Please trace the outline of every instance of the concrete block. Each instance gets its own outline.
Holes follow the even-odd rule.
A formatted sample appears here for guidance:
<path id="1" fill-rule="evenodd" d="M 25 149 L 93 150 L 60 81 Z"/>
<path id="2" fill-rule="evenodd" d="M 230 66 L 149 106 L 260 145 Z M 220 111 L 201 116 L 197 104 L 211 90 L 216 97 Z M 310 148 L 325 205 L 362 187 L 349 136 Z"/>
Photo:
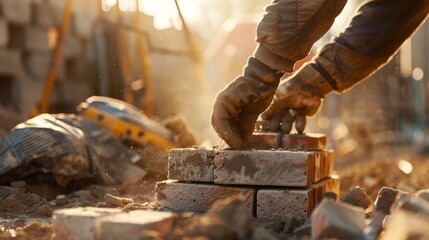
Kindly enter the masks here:
<path id="1" fill-rule="evenodd" d="M 389 215 L 390 213 L 390 209 L 396 198 L 396 197 L 400 192 L 399 190 L 386 187 L 382 187 L 377 196 L 377 198 L 375 202 L 374 210 L 377 211 L 384 213 L 385 215 Z"/>
<path id="2" fill-rule="evenodd" d="M 358 186 L 354 188 L 345 193 L 341 200 L 343 202 L 365 209 L 366 209 L 374 204 L 373 203 L 371 199 L 363 189 L 359 186 Z"/>
<path id="3" fill-rule="evenodd" d="M 181 149 L 174 149 L 170 150 L 169 154 L 168 163 L 168 179 L 183 181 L 200 182 L 214 182 L 214 165 L 215 151 L 210 149 L 202 148 L 183 148 Z"/>
<path id="4" fill-rule="evenodd" d="M 26 25 L 24 24 L 29 24 L 31 20 L 31 1 L 27 0 L 0 0 L 1 8 L 3 12 L 3 17 L 8 21 L 15 24 Z"/>
<path id="5" fill-rule="evenodd" d="M 268 132 L 254 132 L 247 143 L 246 144 L 246 148 L 255 149 L 262 149 L 269 150 L 273 148 L 279 148 L 281 139 L 281 135 L 280 133 Z"/>
<path id="6" fill-rule="evenodd" d="M 250 187 L 235 187 L 205 184 L 189 183 L 182 183 L 175 181 L 167 180 L 169 181 L 158 182 L 156 185 L 156 203 L 165 209 L 180 212 L 206 212 L 215 201 L 236 195 L 242 195 L 245 200 L 246 206 L 249 210 L 249 214 L 251 215 L 254 204 L 253 200 L 255 193 L 255 189 Z"/>
<path id="7" fill-rule="evenodd" d="M 223 150 L 218 152 L 215 158 L 214 182 L 221 184 L 256 185 L 259 186 L 279 186 L 302 187 L 307 186 L 314 182 L 315 167 L 314 163 L 316 156 L 323 157 L 323 152 L 305 152 L 279 151 L 260 150 L 256 151 L 248 150 L 235 151 Z"/>
<path id="8" fill-rule="evenodd" d="M 50 65 L 51 57 L 48 53 L 29 53 L 24 56 L 24 64 L 28 71 L 32 76 L 37 78 L 40 79 L 45 79 L 47 75 L 48 71 Z"/>
<path id="9" fill-rule="evenodd" d="M 50 9 L 50 5 L 45 3 L 35 3 L 32 8 L 33 10 L 33 14 L 34 24 L 39 27 L 44 27 L 46 28 L 56 26 L 53 15 L 52 11 L 54 10 Z"/>
<path id="10" fill-rule="evenodd" d="M 15 50 L 3 49 L 4 50 L 0 50 L 0 75 L 2 75 L 17 76 L 17 75 L 21 76 L 24 74 L 22 66 L 21 55 L 20 51 Z"/>
<path id="11" fill-rule="evenodd" d="M 324 150 L 326 146 L 326 136 L 323 134 L 316 134 L 310 133 L 312 134 L 286 134 L 282 136 L 281 143 L 281 148 L 286 149 L 308 150 Z"/>
<path id="12" fill-rule="evenodd" d="M 429 202 L 421 198 L 417 197 L 418 198 L 410 198 L 406 200 L 399 206 L 394 209 L 385 227 L 385 231 L 381 239 L 385 240 L 390 239 L 406 240 L 409 239 L 429 239 Z"/>
<path id="13" fill-rule="evenodd" d="M 48 53 L 49 52 L 48 37 L 48 33 L 46 29 L 44 28 L 31 27 L 27 27 L 26 26 L 25 31 L 24 49 L 28 51 Z"/>
<path id="14" fill-rule="evenodd" d="M 3 19 L 0 19 L 0 48 L 7 46 L 9 39 L 9 35 L 7 22 Z"/>
<path id="15" fill-rule="evenodd" d="M 311 215 L 312 229 L 312 239 L 326 239 L 330 238 L 339 239 L 362 239 L 363 235 L 363 231 L 365 224 L 365 219 L 366 215 L 362 209 L 358 208 L 338 202 L 333 201 L 325 198 L 317 207 Z"/>
<path id="16" fill-rule="evenodd" d="M 123 239 L 133 240 L 148 239 L 152 239 L 149 234 L 155 232 L 160 239 L 165 239 L 172 230 L 175 216 L 172 212 L 161 212 L 141 210 L 137 210 L 126 213 L 103 217 L 98 219 L 96 224 L 98 230 L 96 235 L 96 239 L 110 240 Z"/>
<path id="17" fill-rule="evenodd" d="M 81 53 L 83 48 L 83 44 L 82 43 L 75 35 L 68 33 L 64 42 L 64 46 L 63 53 L 64 58 L 69 58 L 78 57 Z"/>
<path id="18" fill-rule="evenodd" d="M 256 204 L 257 202 L 256 214 L 258 219 L 273 220 L 273 216 L 288 216 L 295 217 L 298 221 L 302 222 L 310 215 L 314 208 L 323 197 L 324 193 L 329 192 L 334 192 L 338 194 L 339 189 L 338 188 L 339 177 L 332 178 L 323 180 L 304 189 L 293 189 L 275 188 L 259 189 L 257 192 Z"/>
<path id="19" fill-rule="evenodd" d="M 86 207 L 84 208 L 74 208 L 59 210 L 54 211 L 53 216 L 53 239 L 66 239 L 70 240 L 77 239 L 75 240 L 86 239 L 95 239 L 95 235 L 96 227 L 95 228 L 96 219 L 103 216 L 122 213 L 123 211 L 116 209 L 100 208 Z"/>
<path id="20" fill-rule="evenodd" d="M 75 34 L 79 37 L 85 39 L 90 39 L 93 33 L 93 23 L 94 23 L 90 17 L 86 15 L 82 14 L 78 14 L 80 15 L 75 15 L 73 18 L 73 29 Z"/>

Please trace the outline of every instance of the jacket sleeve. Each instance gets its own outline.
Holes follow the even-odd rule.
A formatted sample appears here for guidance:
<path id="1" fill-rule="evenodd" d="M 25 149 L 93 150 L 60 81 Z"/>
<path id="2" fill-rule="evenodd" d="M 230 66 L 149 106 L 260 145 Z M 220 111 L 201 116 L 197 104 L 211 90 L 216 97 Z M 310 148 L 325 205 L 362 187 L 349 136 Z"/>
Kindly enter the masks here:
<path id="1" fill-rule="evenodd" d="M 260 61 L 273 69 L 285 72 L 291 71 L 295 62 L 307 56 L 313 44 L 329 30 L 338 14 L 342 11 L 347 0 L 274 0 L 271 4 L 266 7 L 264 16 L 260 21 L 257 27 L 257 37 L 258 46 L 253 55 Z"/>
<path id="2" fill-rule="evenodd" d="M 429 10 L 429 0 L 372 0 L 361 6 L 359 10 L 352 20 L 348 28 L 330 43 L 323 47 L 312 65 L 317 69 L 330 84 L 334 90 L 340 93 L 350 88 L 359 82 L 365 79 L 378 69 L 389 61 L 389 60 L 400 47 L 405 40 L 411 36 L 427 17 Z"/>

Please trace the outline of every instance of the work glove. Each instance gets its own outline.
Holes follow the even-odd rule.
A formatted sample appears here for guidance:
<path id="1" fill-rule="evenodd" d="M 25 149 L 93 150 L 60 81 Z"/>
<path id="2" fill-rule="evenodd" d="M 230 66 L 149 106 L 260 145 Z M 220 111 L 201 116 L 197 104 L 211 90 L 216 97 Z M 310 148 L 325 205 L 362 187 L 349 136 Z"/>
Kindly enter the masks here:
<path id="1" fill-rule="evenodd" d="M 265 130 L 275 132 L 280 131 L 284 133 L 288 133 L 292 130 L 292 125 L 295 121 L 295 126 L 298 133 L 303 133 L 306 123 L 306 116 L 313 116 L 319 109 L 325 95 L 326 95 L 333 90 L 331 86 L 319 72 L 319 71 L 315 69 L 317 63 L 307 64 L 296 73 L 281 83 L 276 92 L 272 102 L 268 109 L 261 115 L 262 119 L 269 122 L 264 124 Z"/>
<path id="2" fill-rule="evenodd" d="M 246 142 L 253 132 L 255 127 L 255 123 L 259 115 L 268 107 L 271 102 L 280 80 L 283 73 L 272 69 L 258 61 L 255 57 L 250 57 L 247 64 L 244 69 L 243 75 L 238 77 L 217 95 L 213 109 L 212 120 L 212 124 L 215 130 L 222 139 L 228 144 L 231 149 L 238 149 Z"/>

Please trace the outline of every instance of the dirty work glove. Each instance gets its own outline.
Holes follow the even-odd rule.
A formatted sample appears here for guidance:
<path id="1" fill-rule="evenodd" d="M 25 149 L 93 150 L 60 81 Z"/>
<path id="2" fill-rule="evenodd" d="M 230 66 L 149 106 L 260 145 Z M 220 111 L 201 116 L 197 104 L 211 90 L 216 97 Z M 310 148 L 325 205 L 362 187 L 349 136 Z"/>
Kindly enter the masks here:
<path id="1" fill-rule="evenodd" d="M 284 133 L 288 133 L 291 131 L 293 122 L 295 122 L 295 126 L 298 133 L 303 133 L 306 122 L 306 116 L 312 116 L 317 112 L 322 102 L 324 96 L 333 90 L 329 83 L 325 79 L 315 68 L 318 66 L 314 63 L 305 65 L 302 69 L 292 76 L 281 83 L 276 92 L 273 101 L 269 107 L 261 116 L 263 120 L 269 121 L 269 124 L 265 124 L 266 130 L 275 132 L 280 131 Z"/>
<path id="2" fill-rule="evenodd" d="M 222 139 L 228 144 L 231 149 L 237 149 L 250 137 L 254 130 L 255 123 L 260 113 L 268 107 L 271 102 L 280 80 L 283 73 L 273 70 L 260 62 L 256 58 L 250 57 L 246 66 L 245 66 L 243 75 L 238 77 L 219 93 L 214 104 L 212 118 L 212 124 L 215 130 Z"/>

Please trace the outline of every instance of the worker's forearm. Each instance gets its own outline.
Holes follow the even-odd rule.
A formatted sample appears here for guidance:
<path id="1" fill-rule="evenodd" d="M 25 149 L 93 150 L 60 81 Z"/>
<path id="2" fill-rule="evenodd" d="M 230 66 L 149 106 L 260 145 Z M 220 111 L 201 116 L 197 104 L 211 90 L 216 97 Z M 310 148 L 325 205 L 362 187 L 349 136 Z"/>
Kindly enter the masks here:
<path id="1" fill-rule="evenodd" d="M 266 11 L 257 28 L 257 37 L 258 47 L 254 54 L 257 59 L 273 69 L 284 71 L 290 71 L 296 61 L 302 59 L 307 55 L 315 41 L 317 41 L 330 28 L 334 21 L 336 16 L 341 12 L 347 0 L 317 0 L 311 1 L 305 0 L 274 0 L 271 4 L 266 7 Z"/>
<path id="2" fill-rule="evenodd" d="M 319 70 L 330 83 L 337 92 L 343 92 L 357 83 L 365 79 L 375 71 L 386 63 L 400 47 L 405 40 L 411 36 L 427 17 L 429 9 L 429 0 L 417 0 L 413 1 L 405 0 L 373 0 L 362 6 L 347 29 L 342 33 L 332 42 L 323 47 L 319 55 L 315 60 L 315 68 Z"/>

